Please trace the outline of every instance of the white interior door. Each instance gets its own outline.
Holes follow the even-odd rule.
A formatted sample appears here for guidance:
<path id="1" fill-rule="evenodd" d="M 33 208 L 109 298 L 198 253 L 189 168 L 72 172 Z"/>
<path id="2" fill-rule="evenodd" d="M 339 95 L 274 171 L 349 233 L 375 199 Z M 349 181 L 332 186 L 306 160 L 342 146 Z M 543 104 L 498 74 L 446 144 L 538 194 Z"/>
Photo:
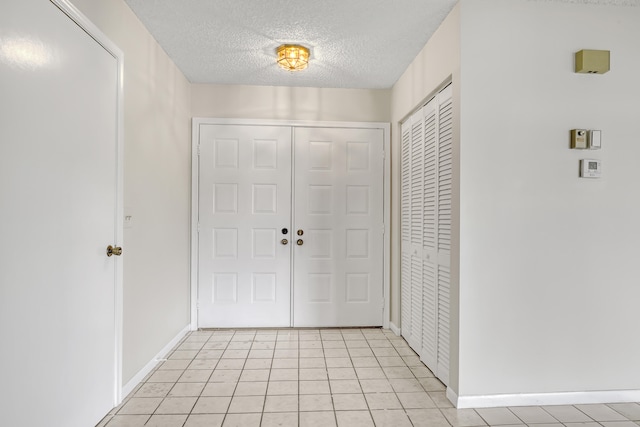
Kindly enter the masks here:
<path id="1" fill-rule="evenodd" d="M 199 187 L 199 242 L 198 327 L 267 327 L 290 326 L 290 314 L 291 204 L 291 127 L 204 125 L 200 125 Z M 289 243 L 283 245 L 283 238 Z"/>
<path id="2" fill-rule="evenodd" d="M 106 245 L 118 243 L 117 217 L 118 60 L 52 3 L 40 0 L 4 2 L 0 20 L 0 217 L 0 336 L 4 345 L 0 355 L 0 376 L 3 390 L 0 426 L 93 426 L 114 406 L 116 378 L 115 296 L 117 257 L 106 258 Z"/>
<path id="3" fill-rule="evenodd" d="M 294 177 L 294 238 L 298 244 L 294 244 L 294 276 L 293 284 L 294 316 L 293 326 L 381 326 L 383 321 L 383 207 L 384 157 L 383 134 L 382 129 L 294 128 L 295 170 Z"/>

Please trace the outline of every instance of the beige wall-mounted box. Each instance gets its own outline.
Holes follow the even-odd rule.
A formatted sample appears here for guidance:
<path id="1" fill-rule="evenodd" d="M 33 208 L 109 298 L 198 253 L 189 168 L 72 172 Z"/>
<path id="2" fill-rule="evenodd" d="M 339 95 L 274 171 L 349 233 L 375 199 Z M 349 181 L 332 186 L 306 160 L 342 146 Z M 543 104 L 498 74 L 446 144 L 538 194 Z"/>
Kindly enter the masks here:
<path id="1" fill-rule="evenodd" d="M 606 50 L 581 50 L 575 53 L 575 72 L 578 73 L 603 74 L 610 70 L 610 51 Z"/>
<path id="2" fill-rule="evenodd" d="M 572 129 L 570 132 L 570 148 L 575 149 L 588 149 L 587 139 L 588 131 L 585 129 Z"/>

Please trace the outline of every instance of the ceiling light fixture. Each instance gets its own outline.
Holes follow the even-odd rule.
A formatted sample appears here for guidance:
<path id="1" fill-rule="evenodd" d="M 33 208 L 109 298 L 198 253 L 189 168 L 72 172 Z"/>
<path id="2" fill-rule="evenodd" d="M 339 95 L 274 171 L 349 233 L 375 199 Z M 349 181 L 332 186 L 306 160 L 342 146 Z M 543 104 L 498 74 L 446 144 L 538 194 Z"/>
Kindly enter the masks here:
<path id="1" fill-rule="evenodd" d="M 278 47 L 276 51 L 277 53 L 277 63 L 282 68 L 289 71 L 300 71 L 306 69 L 308 65 L 309 56 L 309 49 L 300 45 L 286 44 Z"/>

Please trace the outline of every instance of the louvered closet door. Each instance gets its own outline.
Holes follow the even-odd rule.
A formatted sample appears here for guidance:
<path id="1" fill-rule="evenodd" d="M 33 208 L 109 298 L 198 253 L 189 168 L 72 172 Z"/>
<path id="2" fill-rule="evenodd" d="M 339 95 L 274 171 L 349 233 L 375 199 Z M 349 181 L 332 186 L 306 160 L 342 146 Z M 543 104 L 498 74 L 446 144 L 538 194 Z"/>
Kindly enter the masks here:
<path id="1" fill-rule="evenodd" d="M 424 124 L 425 134 L 424 178 L 423 205 L 423 275 L 422 326 L 422 348 L 421 355 L 422 359 L 431 370 L 435 370 L 437 363 L 438 340 L 437 323 L 437 274 L 438 270 L 437 261 L 437 228 L 438 190 L 437 186 L 438 162 L 437 103 L 435 98 L 427 104 L 422 110 L 421 118 Z"/>
<path id="2" fill-rule="evenodd" d="M 401 182 L 401 328 L 402 336 L 408 340 L 411 335 L 411 308 L 412 304 L 411 291 L 411 196 L 411 120 L 409 120 L 402 125 Z"/>
<path id="3" fill-rule="evenodd" d="M 447 385 L 449 380 L 450 340 L 450 260 L 452 212 L 452 164 L 453 122 L 452 89 L 449 85 L 438 96 L 439 105 L 438 120 L 438 218 L 437 222 L 438 236 L 437 242 L 438 252 L 438 281 L 437 285 L 438 293 L 438 328 L 437 376 Z"/>
<path id="4" fill-rule="evenodd" d="M 424 157 L 425 151 L 424 136 L 424 124 L 421 110 L 403 124 L 402 133 L 403 142 L 402 151 L 402 273 L 402 334 L 413 349 L 419 352 L 422 346 L 423 312 L 423 244 L 424 214 L 423 210 L 424 186 Z"/>
<path id="5" fill-rule="evenodd" d="M 411 327 L 408 342 L 412 348 L 419 350 L 422 345 L 422 323 L 423 275 L 422 249 L 423 233 L 423 196 L 424 174 L 423 160 L 424 156 L 424 127 L 421 114 L 417 114 L 412 117 L 411 132 L 411 178 L 410 182 L 411 202 L 410 236 L 411 248 Z"/>
<path id="6" fill-rule="evenodd" d="M 453 128 L 451 86 L 438 93 L 434 98 L 402 125 L 402 181 L 401 224 L 402 241 L 401 256 L 401 308 L 402 334 L 408 342 L 420 355 L 423 362 L 447 385 L 449 379 L 450 301 L 450 268 L 452 169 L 452 134 Z"/>

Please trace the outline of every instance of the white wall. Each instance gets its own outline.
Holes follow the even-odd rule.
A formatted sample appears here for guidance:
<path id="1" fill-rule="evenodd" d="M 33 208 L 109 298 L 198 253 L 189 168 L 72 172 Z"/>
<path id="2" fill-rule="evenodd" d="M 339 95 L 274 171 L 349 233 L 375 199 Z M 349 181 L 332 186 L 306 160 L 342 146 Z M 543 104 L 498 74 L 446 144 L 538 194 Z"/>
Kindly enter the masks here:
<path id="1" fill-rule="evenodd" d="M 340 121 L 379 122 L 390 122 L 390 90 L 295 87 L 225 85 L 193 84 L 192 89 L 192 97 L 191 112 L 194 117 L 225 118 L 274 119 L 291 120 Z"/>
<path id="2" fill-rule="evenodd" d="M 458 395 L 464 396 L 512 393 L 538 393 L 640 389 L 640 309 L 640 281 L 639 276 L 640 196 L 637 164 L 640 154 L 637 132 L 640 95 L 638 41 L 640 37 L 640 8 L 525 0 L 463 0 L 461 11 L 461 83 L 462 87 L 460 207 L 460 374 Z M 584 48 L 611 50 L 611 71 L 604 75 L 573 74 L 573 53 Z M 596 152 L 569 150 L 569 129 L 583 127 L 603 130 L 603 149 Z M 603 177 L 598 180 L 578 179 L 578 160 L 582 158 L 602 159 Z"/>
<path id="3" fill-rule="evenodd" d="M 124 305 L 123 384 L 127 382 L 189 323 L 189 278 L 190 134 L 190 87 L 189 83 L 122 0 L 101 1 L 83 0 L 71 1 L 124 52 L 125 169 L 124 174 L 125 205 L 133 216 L 133 227 L 125 229 L 123 250 L 124 266 Z"/>
<path id="4" fill-rule="evenodd" d="M 459 3 L 453 9 L 398 81 L 393 87 L 391 109 L 392 121 L 392 181 L 391 278 L 391 320 L 396 326 L 400 326 L 400 304 L 401 300 L 400 277 L 400 251 L 401 237 L 400 233 L 401 173 L 401 134 L 399 125 L 408 115 L 421 106 L 446 82 L 451 81 L 453 90 L 454 122 L 453 144 L 454 172 L 458 170 L 459 155 L 460 81 L 460 11 Z M 457 311 L 458 299 L 457 287 L 458 243 L 457 228 L 459 214 L 458 203 L 458 174 L 454 174 L 453 183 L 451 270 L 451 306 L 450 387 L 457 391 Z"/>

